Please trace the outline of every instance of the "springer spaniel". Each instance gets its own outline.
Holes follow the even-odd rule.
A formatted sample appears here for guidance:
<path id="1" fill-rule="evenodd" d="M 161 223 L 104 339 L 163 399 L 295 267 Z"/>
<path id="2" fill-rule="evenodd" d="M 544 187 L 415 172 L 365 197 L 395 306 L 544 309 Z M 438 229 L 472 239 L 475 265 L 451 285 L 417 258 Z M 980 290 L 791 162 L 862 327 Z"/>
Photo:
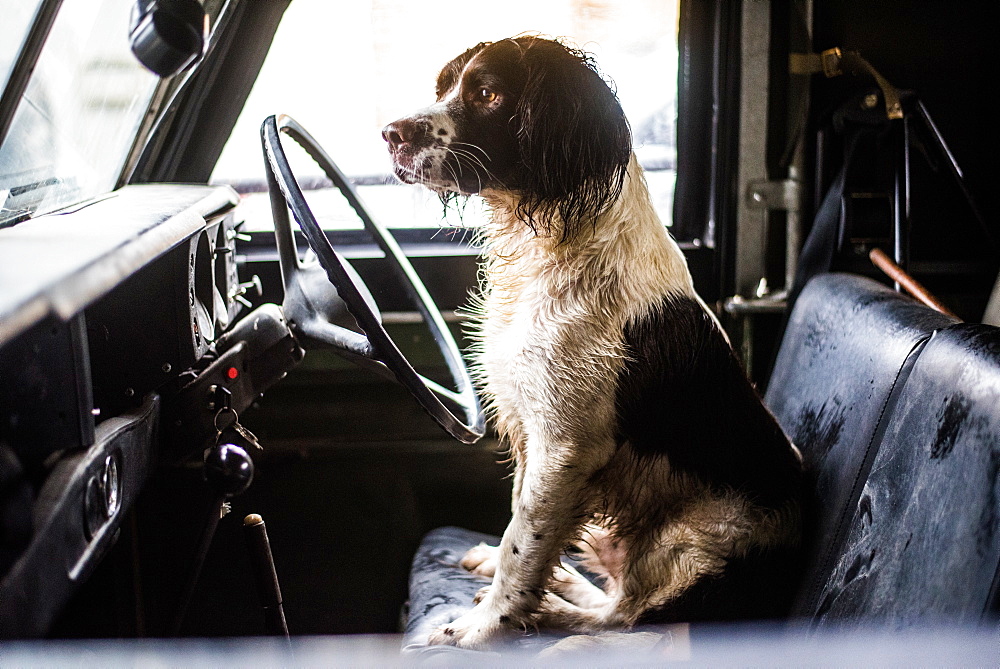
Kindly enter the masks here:
<path id="1" fill-rule="evenodd" d="M 620 103 L 587 55 L 550 39 L 520 37 L 474 46 L 444 66 L 437 80 L 437 103 L 388 125 L 383 132 L 399 179 L 428 186 L 445 198 L 479 193 L 493 211 L 483 231 L 485 281 L 478 306 L 477 372 L 491 412 L 515 464 L 511 520 L 498 547 L 479 546 L 466 555 L 462 566 L 494 578 L 471 611 L 432 633 L 430 643 L 482 649 L 515 628 L 555 626 L 584 633 L 631 627 L 639 623 L 773 617 L 783 613 L 798 544 L 800 458 L 749 382 L 718 323 L 695 292 L 684 256 L 654 211 Z M 602 589 L 559 562 L 560 553 L 573 543 L 584 553 L 586 567 L 604 578 Z"/>

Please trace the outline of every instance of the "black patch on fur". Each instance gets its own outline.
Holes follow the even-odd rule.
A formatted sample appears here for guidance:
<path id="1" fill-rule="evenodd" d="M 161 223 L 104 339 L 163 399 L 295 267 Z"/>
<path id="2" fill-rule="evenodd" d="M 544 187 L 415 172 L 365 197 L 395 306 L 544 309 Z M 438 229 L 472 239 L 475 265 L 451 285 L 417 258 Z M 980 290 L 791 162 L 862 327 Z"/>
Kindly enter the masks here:
<path id="1" fill-rule="evenodd" d="M 642 457 L 668 456 L 672 468 L 694 476 L 714 488 L 729 487 L 740 491 L 762 506 L 778 507 L 798 493 L 800 465 L 781 429 L 748 380 L 741 365 L 713 319 L 696 300 L 685 298 L 668 298 L 648 316 L 627 325 L 623 334 L 628 356 L 617 380 L 618 437 Z"/>
<path id="2" fill-rule="evenodd" d="M 542 540 L 544 537 L 545 536 L 541 533 L 536 533 L 533 535 L 535 540 Z"/>
<path id="3" fill-rule="evenodd" d="M 501 615 L 498 620 L 502 624 L 509 624 L 511 620 L 510 616 L 505 615 Z"/>
<path id="4" fill-rule="evenodd" d="M 661 607 L 652 609 L 642 614 L 636 625 L 684 622 L 759 620 L 785 620 L 790 610 L 802 562 L 799 552 L 793 548 L 763 552 L 753 552 L 745 557 L 730 559 L 720 575 L 704 575 L 695 584 Z"/>
<path id="5" fill-rule="evenodd" d="M 517 546 L 512 546 L 512 552 L 514 555 L 518 555 L 519 554 L 519 550 Z"/>

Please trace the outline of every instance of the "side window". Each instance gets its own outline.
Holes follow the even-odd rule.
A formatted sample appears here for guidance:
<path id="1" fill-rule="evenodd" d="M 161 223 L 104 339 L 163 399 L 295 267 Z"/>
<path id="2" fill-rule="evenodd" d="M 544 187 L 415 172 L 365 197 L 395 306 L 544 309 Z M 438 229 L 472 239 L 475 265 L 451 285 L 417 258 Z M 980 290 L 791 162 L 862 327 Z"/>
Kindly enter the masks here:
<path id="1" fill-rule="evenodd" d="M 245 194 L 263 189 L 263 166 L 258 134 L 261 121 L 270 114 L 289 113 L 312 133 L 353 180 L 374 213 L 390 227 L 475 225 L 483 213 L 474 197 L 461 212 L 451 211 L 443 222 L 441 203 L 424 189 L 395 183 L 380 132 L 386 124 L 433 101 L 434 83 L 442 65 L 474 44 L 526 33 L 558 37 L 593 54 L 604 75 L 613 82 L 632 127 L 635 147 L 663 222 L 670 225 L 675 177 L 675 131 L 677 75 L 677 0 L 575 0 L 565 3 L 540 3 L 535 0 L 509 0 L 499 14 L 493 6 L 449 0 L 414 3 L 406 0 L 374 0 L 364 3 L 331 3 L 326 0 L 297 0 L 288 8 L 258 79 L 213 174 L 213 183 L 229 183 Z M 269 224 L 266 202 L 257 207 L 252 196 L 247 198 L 248 229 Z M 325 227 L 353 227 L 352 217 L 332 212 L 323 217 Z M 300 174 L 309 174 L 309 164 L 304 162 Z"/>

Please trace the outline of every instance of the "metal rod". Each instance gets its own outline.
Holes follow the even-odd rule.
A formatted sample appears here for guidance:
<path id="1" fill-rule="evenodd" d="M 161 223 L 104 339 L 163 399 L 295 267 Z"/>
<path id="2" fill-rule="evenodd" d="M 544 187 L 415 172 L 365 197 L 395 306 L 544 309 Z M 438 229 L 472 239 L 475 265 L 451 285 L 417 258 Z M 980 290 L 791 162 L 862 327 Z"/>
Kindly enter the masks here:
<path id="1" fill-rule="evenodd" d="M 218 495 L 209 505 L 208 514 L 203 527 L 192 563 L 188 571 L 188 575 L 181 593 L 169 632 L 174 636 L 179 635 L 185 617 L 199 579 L 206 557 L 220 520 L 225 499 L 224 495 Z"/>
<path id="2" fill-rule="evenodd" d="M 912 133 L 912 120 L 911 116 L 905 116 L 903 122 L 904 142 L 903 140 L 904 162 L 903 166 L 904 172 L 903 189 L 903 239 L 900 247 L 899 264 L 904 268 L 908 268 L 910 259 L 910 244 L 912 225 L 912 207 L 911 203 L 912 183 L 912 161 L 911 144 L 913 140 Z"/>
<path id="3" fill-rule="evenodd" d="M 244 519 L 244 534 L 249 552 L 257 589 L 264 615 L 266 634 L 288 638 L 289 634 L 283 608 L 282 597 L 264 521 L 259 514 L 249 514 Z"/>
<path id="4" fill-rule="evenodd" d="M 946 160 L 950 171 L 961 191 L 974 217 L 995 249 L 1000 247 L 1000 242 L 996 233 L 987 222 L 971 192 L 968 187 L 965 176 L 955 157 L 922 101 L 918 100 L 916 106 L 918 114 L 925 127 L 929 131 L 934 142 Z"/>
<path id="5" fill-rule="evenodd" d="M 899 139 L 896 143 L 897 149 L 895 157 L 897 164 L 894 176 L 893 215 L 893 258 L 898 267 L 904 268 L 908 266 L 908 246 L 910 227 L 910 174 L 910 116 L 906 115 L 902 120 L 902 127 L 895 130 L 895 136 Z M 901 284 L 896 280 L 894 287 L 898 292 L 901 288 Z"/>

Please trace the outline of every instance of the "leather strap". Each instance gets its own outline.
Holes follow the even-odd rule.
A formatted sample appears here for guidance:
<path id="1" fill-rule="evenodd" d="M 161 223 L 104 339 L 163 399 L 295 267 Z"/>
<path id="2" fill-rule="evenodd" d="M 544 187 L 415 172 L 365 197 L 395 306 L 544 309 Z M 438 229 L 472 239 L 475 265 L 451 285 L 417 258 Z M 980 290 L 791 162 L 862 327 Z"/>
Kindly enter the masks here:
<path id="1" fill-rule="evenodd" d="M 842 167 L 828 189 L 816 213 L 813 226 L 803 246 L 799 259 L 794 281 L 788 297 L 788 314 L 808 280 L 817 274 L 830 271 L 835 253 L 840 247 L 843 234 L 843 204 L 847 175 L 857 142 L 856 135 L 847 139 Z"/>

